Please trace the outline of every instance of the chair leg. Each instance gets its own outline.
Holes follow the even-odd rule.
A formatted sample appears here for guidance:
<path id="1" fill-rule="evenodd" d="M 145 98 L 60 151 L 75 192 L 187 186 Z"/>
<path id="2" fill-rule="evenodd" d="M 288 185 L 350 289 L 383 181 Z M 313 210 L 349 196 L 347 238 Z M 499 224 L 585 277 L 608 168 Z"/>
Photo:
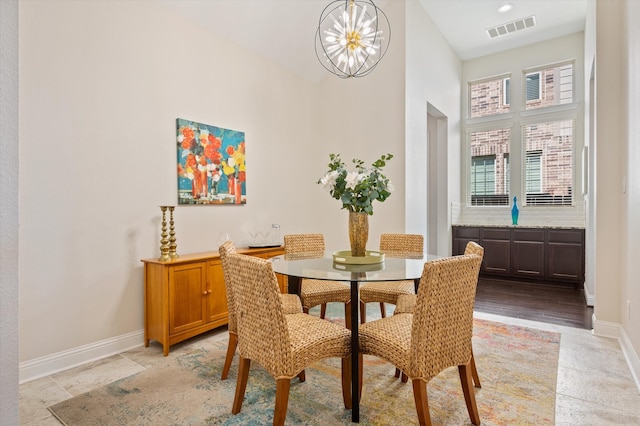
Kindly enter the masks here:
<path id="1" fill-rule="evenodd" d="M 358 355 L 359 358 L 358 363 L 359 370 L 358 373 L 358 384 L 359 392 L 358 390 L 359 399 L 358 404 L 361 399 L 362 395 L 363 379 L 363 354 L 359 352 Z"/>
<path id="2" fill-rule="evenodd" d="M 236 389 L 232 410 L 232 414 L 238 414 L 241 410 L 247 383 L 251 360 L 246 358 L 240 357 L 239 362 L 239 368 L 237 380 Z"/>
<path id="3" fill-rule="evenodd" d="M 476 402 L 470 363 L 462 365 L 458 366 L 460 378 L 467 408 L 471 421 L 475 425 L 480 425 L 480 420 Z"/>
<path id="4" fill-rule="evenodd" d="M 286 414 L 287 410 L 290 386 L 290 379 L 278 379 L 276 382 L 276 398 L 274 415 L 273 422 L 273 426 L 283 426 L 285 422 Z"/>
<path id="5" fill-rule="evenodd" d="M 412 379 L 414 399 L 416 407 L 419 423 L 421 425 L 426 425 L 430 426 L 431 422 L 428 401 L 428 396 L 427 392 L 426 383 L 420 379 Z"/>
<path id="6" fill-rule="evenodd" d="M 472 349 L 472 354 L 470 362 L 470 365 L 473 379 L 474 385 L 477 388 L 481 388 L 481 385 L 474 357 Z"/>
<path id="7" fill-rule="evenodd" d="M 408 376 L 402 371 L 398 368 L 396 366 L 394 376 L 397 378 L 401 378 L 401 382 L 403 383 L 407 383 L 408 381 Z"/>
<path id="8" fill-rule="evenodd" d="M 345 327 L 350 330 L 351 328 L 351 317 L 352 319 L 351 310 L 351 303 L 350 301 L 346 303 L 345 304 Z"/>
<path id="9" fill-rule="evenodd" d="M 326 303 L 322 303 L 324 304 L 321 304 L 320 318 L 323 319 L 325 319 L 326 313 Z"/>
<path id="10" fill-rule="evenodd" d="M 386 317 L 386 310 L 384 302 L 379 302 L 381 314 L 381 317 L 384 318 Z"/>
<path id="11" fill-rule="evenodd" d="M 342 382 L 342 389 L 344 404 L 346 409 L 352 409 L 351 380 L 351 357 L 341 358 L 342 376 L 341 378 Z"/>
<path id="12" fill-rule="evenodd" d="M 306 380 L 305 370 L 302 370 L 297 376 L 300 382 L 305 382 Z"/>
<path id="13" fill-rule="evenodd" d="M 236 350 L 238 341 L 236 333 L 229 333 L 229 338 L 227 351 L 225 361 L 222 372 L 221 380 L 226 380 L 228 375 L 229 370 Z"/>
<path id="14" fill-rule="evenodd" d="M 360 301 L 360 324 L 364 324 L 366 321 L 366 303 Z"/>

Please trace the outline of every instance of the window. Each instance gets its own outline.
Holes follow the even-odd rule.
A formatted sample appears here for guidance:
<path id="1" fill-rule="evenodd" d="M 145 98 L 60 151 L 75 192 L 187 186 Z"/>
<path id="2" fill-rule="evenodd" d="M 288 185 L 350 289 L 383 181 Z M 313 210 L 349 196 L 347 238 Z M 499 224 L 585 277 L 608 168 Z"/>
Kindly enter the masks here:
<path id="1" fill-rule="evenodd" d="M 506 78 L 504 79 L 503 80 L 503 105 L 510 105 L 510 78 Z"/>
<path id="2" fill-rule="evenodd" d="M 509 177 L 510 173 L 509 158 L 509 153 L 505 153 L 504 156 L 504 171 L 503 182 L 505 190 L 505 194 L 509 194 Z"/>
<path id="3" fill-rule="evenodd" d="M 541 193 L 541 189 L 542 185 L 541 180 L 541 163 L 542 151 L 530 151 L 526 153 L 526 177 L 525 175 L 526 183 L 526 194 L 536 194 Z"/>
<path id="4" fill-rule="evenodd" d="M 508 193 L 509 181 L 508 164 L 510 128 L 487 131 L 482 131 L 470 133 L 471 143 L 471 157 L 470 186 L 469 193 L 471 198 L 470 203 L 477 206 L 488 205 L 508 205 Z"/>
<path id="5" fill-rule="evenodd" d="M 540 72 L 528 74 L 525 76 L 526 98 L 526 102 L 532 101 L 539 100 L 541 96 L 540 91 Z"/>
<path id="6" fill-rule="evenodd" d="M 508 85 L 505 81 L 509 78 L 501 77 L 493 79 L 474 82 L 469 84 L 469 90 L 470 108 L 469 117 L 474 118 L 506 113 L 510 110 L 509 104 Z"/>
<path id="7" fill-rule="evenodd" d="M 526 110 L 528 110 L 569 103 L 573 103 L 573 63 L 568 63 L 528 73 L 525 74 L 526 106 Z"/>
<path id="8" fill-rule="evenodd" d="M 537 73 L 532 73 L 525 76 L 526 102 L 539 100 L 541 96 L 540 90 L 540 72 L 535 72 Z M 510 105 L 510 78 L 505 78 L 503 81 L 503 105 Z"/>
<path id="9" fill-rule="evenodd" d="M 573 159 L 573 136 L 574 120 L 557 121 L 526 125 L 524 129 L 525 147 L 526 147 L 524 184 L 526 199 L 526 205 L 572 205 Z"/>
<path id="10" fill-rule="evenodd" d="M 465 133 L 467 137 L 466 206 L 509 206 L 514 195 L 522 196 L 522 204 L 528 206 L 573 206 L 574 173 L 575 128 L 579 118 L 574 96 L 574 62 L 568 61 L 561 63 L 522 70 L 517 70 L 522 78 L 513 86 L 512 73 L 475 81 L 469 83 L 469 118 L 465 123 Z M 510 151 L 514 150 L 520 154 L 511 162 Z M 563 104 L 572 104 L 570 108 L 552 108 Z M 517 177 L 517 181 L 511 181 L 512 174 Z M 512 94 L 517 101 L 511 102 Z M 514 133 L 510 129 L 521 129 Z"/>
<path id="11" fill-rule="evenodd" d="M 472 174 L 471 178 L 472 194 L 477 195 L 495 195 L 495 156 L 472 157 Z"/>

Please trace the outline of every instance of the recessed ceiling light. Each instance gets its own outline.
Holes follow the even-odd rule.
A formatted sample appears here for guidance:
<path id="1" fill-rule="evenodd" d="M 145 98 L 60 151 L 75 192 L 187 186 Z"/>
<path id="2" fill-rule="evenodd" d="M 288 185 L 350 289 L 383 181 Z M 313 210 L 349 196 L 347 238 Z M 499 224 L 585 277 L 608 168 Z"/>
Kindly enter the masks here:
<path id="1" fill-rule="evenodd" d="M 507 12 L 513 8 L 513 5 L 508 3 L 506 3 L 498 8 L 497 10 L 499 13 L 503 13 Z"/>

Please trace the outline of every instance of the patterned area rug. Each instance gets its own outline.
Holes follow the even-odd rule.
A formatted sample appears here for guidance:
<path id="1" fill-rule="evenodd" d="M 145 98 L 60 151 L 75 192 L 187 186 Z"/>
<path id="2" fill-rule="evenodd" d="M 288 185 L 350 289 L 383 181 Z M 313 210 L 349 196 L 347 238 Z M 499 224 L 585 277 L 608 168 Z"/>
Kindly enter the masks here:
<path id="1" fill-rule="evenodd" d="M 207 348 L 198 348 L 136 374 L 49 407 L 50 411 L 65 425 L 264 425 L 272 422 L 275 399 L 275 380 L 256 364 L 252 365 L 242 410 L 238 415 L 231 415 L 237 372 L 237 355 L 227 381 L 221 381 L 220 376 L 226 349 L 226 340 L 222 340 Z M 541 425 L 554 423 L 556 381 L 560 334 L 476 319 L 474 323 L 474 352 L 482 386 L 475 392 L 482 425 L 529 424 Z M 351 411 L 344 409 L 340 388 L 340 362 L 335 358 L 314 364 L 306 373 L 306 382 L 292 381 L 286 423 L 293 425 L 350 425 Z M 360 411 L 361 425 L 418 424 L 411 385 L 394 378 L 394 366 L 376 358 L 365 356 L 364 383 Z M 465 425 L 470 423 L 461 389 L 457 368 L 450 368 L 428 383 L 430 410 L 433 424 Z"/>

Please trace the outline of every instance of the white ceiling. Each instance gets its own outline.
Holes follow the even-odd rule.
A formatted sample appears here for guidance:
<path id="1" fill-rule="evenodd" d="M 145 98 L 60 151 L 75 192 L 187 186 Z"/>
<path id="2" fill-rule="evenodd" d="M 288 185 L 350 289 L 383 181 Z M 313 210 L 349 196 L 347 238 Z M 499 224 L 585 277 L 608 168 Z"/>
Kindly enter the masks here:
<path id="1" fill-rule="evenodd" d="M 458 54 L 462 60 L 466 60 L 582 31 L 585 24 L 587 3 L 594 0 L 419 0 L 431 19 Z M 485 29 L 535 15 L 536 26 L 492 39 L 488 38 Z M 510 11 L 503 13 L 497 11 L 498 7 L 507 3 L 514 5 Z"/>
<path id="2" fill-rule="evenodd" d="M 314 39 L 319 17 L 331 0 L 158 0 L 174 11 L 197 24 L 228 38 L 292 72 L 317 83 L 327 72 L 317 60 L 314 48 Z M 581 31 L 584 27 L 587 2 L 594 0 L 406 0 L 419 2 L 462 60 L 466 60 Z M 490 27 L 527 17 L 532 15 L 536 17 L 537 26 L 492 39 L 487 36 L 485 30 Z M 496 9 L 506 2 L 514 5 L 513 10 L 500 14 Z M 375 4 L 383 10 L 394 0 L 374 0 Z M 393 45 L 393 22 L 391 21 L 392 40 L 390 49 Z"/>

